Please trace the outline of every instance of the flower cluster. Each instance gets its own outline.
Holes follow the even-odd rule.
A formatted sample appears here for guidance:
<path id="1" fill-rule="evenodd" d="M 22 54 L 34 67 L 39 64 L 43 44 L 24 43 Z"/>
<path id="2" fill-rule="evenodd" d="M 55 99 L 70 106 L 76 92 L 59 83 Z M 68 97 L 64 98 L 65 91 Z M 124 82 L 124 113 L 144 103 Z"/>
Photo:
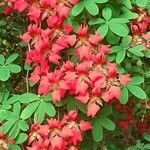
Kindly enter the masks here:
<path id="1" fill-rule="evenodd" d="M 134 35 L 140 35 L 146 32 L 148 28 L 148 27 L 150 24 L 150 16 L 148 16 L 147 12 L 141 8 L 136 8 L 135 13 L 136 11 L 139 15 L 136 19 L 131 22 L 131 30 Z"/>
<path id="2" fill-rule="evenodd" d="M 89 122 L 82 120 L 81 119 L 79 123 L 77 120 L 77 112 L 73 111 L 70 111 L 67 116 L 66 114 L 64 117 L 61 121 L 54 119 L 47 120 L 47 124 L 43 125 L 36 124 L 32 125 L 30 133 L 28 140 L 28 145 L 27 150 L 37 150 L 41 149 L 52 150 L 78 150 L 78 144 L 83 140 L 82 133 L 92 128 Z"/>
<path id="3" fill-rule="evenodd" d="M 107 61 L 106 56 L 107 53 L 110 52 L 110 46 L 102 44 L 102 39 L 99 34 L 91 34 L 88 30 L 88 26 L 84 25 L 80 27 L 76 33 L 73 32 L 73 27 L 65 23 L 65 18 L 67 18 L 71 6 L 78 2 L 77 0 L 65 0 L 63 1 L 57 0 L 52 1 L 52 0 L 45 1 L 45 0 L 39 1 L 28 1 L 28 16 L 31 23 L 28 27 L 27 32 L 20 37 L 24 42 L 28 44 L 29 50 L 27 53 L 26 63 L 33 66 L 34 69 L 30 76 L 29 80 L 33 82 L 34 84 L 39 83 L 38 94 L 47 95 L 50 91 L 52 95 L 52 99 L 54 103 L 59 102 L 63 98 L 66 93 L 75 96 L 77 100 L 78 100 L 87 105 L 88 110 L 87 115 L 94 117 L 100 109 L 100 105 L 103 105 L 103 102 L 108 102 L 114 99 L 119 99 L 121 94 L 121 87 L 124 86 L 130 82 L 130 78 L 129 75 L 117 75 L 117 68 L 116 64 L 111 63 Z M 79 61 L 76 63 L 71 62 L 68 54 L 72 49 L 74 54 Z M 18 0 L 14 2 L 14 7 L 19 11 L 20 8 L 15 7 L 17 5 L 16 3 L 25 2 L 24 0 Z M 61 66 L 53 70 L 51 68 L 51 64 L 55 64 Z M 46 27 L 45 29 L 42 29 L 42 25 Z"/>

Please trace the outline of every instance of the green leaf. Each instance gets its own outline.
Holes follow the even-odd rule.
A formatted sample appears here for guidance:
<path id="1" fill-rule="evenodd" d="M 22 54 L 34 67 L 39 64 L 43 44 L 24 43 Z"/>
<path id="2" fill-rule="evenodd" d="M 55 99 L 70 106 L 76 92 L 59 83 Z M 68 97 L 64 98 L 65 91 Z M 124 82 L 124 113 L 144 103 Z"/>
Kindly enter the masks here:
<path id="1" fill-rule="evenodd" d="M 124 18 L 114 18 L 112 19 L 108 22 L 115 23 L 120 23 L 118 24 L 124 23 L 128 23 L 130 21 L 128 19 Z"/>
<path id="2" fill-rule="evenodd" d="M 143 1 L 139 0 L 135 0 L 136 6 L 137 4 L 140 8 L 141 7 L 145 8 L 148 2 L 148 0 L 141 0 Z"/>
<path id="3" fill-rule="evenodd" d="M 27 140 L 28 135 L 24 133 L 20 133 L 16 139 L 15 140 L 15 144 L 21 144 Z"/>
<path id="4" fill-rule="evenodd" d="M 132 37 L 131 36 L 127 36 L 123 38 L 122 41 L 121 46 L 126 47 L 124 48 L 128 47 L 132 40 Z"/>
<path id="5" fill-rule="evenodd" d="M 143 148 L 148 149 L 150 149 L 150 144 L 145 144 L 143 147 Z"/>
<path id="6" fill-rule="evenodd" d="M 78 15 L 83 11 L 84 7 L 84 1 L 77 3 L 72 9 L 71 15 L 72 14 L 73 16 L 77 16 Z"/>
<path id="7" fill-rule="evenodd" d="M 129 96 L 128 89 L 125 87 L 124 87 L 121 92 L 121 94 L 120 103 L 124 105 L 128 102 Z"/>
<path id="8" fill-rule="evenodd" d="M 104 8 L 102 11 L 102 16 L 106 19 L 104 20 L 109 21 L 112 15 L 112 10 L 108 7 Z"/>
<path id="9" fill-rule="evenodd" d="M 16 120 L 12 119 L 9 120 L 3 124 L 2 128 L 4 128 L 4 132 L 5 134 L 9 132 L 9 131 L 13 126 Z"/>
<path id="10" fill-rule="evenodd" d="M 105 117 L 109 116 L 112 112 L 112 105 L 107 105 L 109 106 L 105 106 L 100 112 L 99 118 L 100 117 Z"/>
<path id="11" fill-rule="evenodd" d="M 43 121 L 45 116 L 45 112 L 44 108 L 45 109 L 42 101 L 39 106 L 35 112 L 34 115 L 34 123 L 39 123 L 40 125 Z"/>
<path id="12" fill-rule="evenodd" d="M 5 66 L 4 67 L 0 67 L 0 80 L 5 81 L 9 79 L 10 75 L 9 69 Z"/>
<path id="13" fill-rule="evenodd" d="M 84 1 L 85 3 L 85 7 L 90 14 L 94 16 L 98 14 L 99 13 L 99 9 L 97 5 L 95 4 L 93 0 L 86 0 Z"/>
<path id="14" fill-rule="evenodd" d="M 11 73 L 19 73 L 21 71 L 21 67 L 18 65 L 14 64 L 10 64 L 6 66 L 8 67 L 8 68 Z"/>
<path id="15" fill-rule="evenodd" d="M 100 34 L 101 37 L 105 37 L 108 32 L 108 25 L 106 24 L 102 24 L 97 30 L 96 32 Z"/>
<path id="16" fill-rule="evenodd" d="M 128 90 L 135 96 L 139 98 L 140 99 L 146 99 L 146 97 L 147 97 L 145 92 L 139 87 L 131 84 L 127 85 Z"/>
<path id="17" fill-rule="evenodd" d="M 95 19 L 91 19 L 88 23 L 89 25 L 93 25 L 105 23 L 105 20 L 100 18 L 93 18 Z"/>
<path id="18" fill-rule="evenodd" d="M 92 129 L 92 133 L 94 141 L 98 142 L 101 141 L 102 141 L 103 137 L 103 129 L 100 124 L 99 120 L 95 120 L 95 122 Z"/>
<path id="19" fill-rule="evenodd" d="M 144 82 L 144 78 L 140 76 L 134 76 L 132 79 L 132 84 L 137 85 L 139 85 Z"/>
<path id="20" fill-rule="evenodd" d="M 43 102 L 43 104 L 44 110 L 47 115 L 51 117 L 54 117 L 56 115 L 56 111 L 54 106 L 49 102 Z"/>
<path id="21" fill-rule="evenodd" d="M 81 110 L 83 113 L 87 113 L 87 106 L 84 104 L 78 101 L 76 101 L 76 104 L 79 110 Z"/>
<path id="22" fill-rule="evenodd" d="M 122 48 L 117 54 L 116 59 L 117 64 L 120 64 L 124 59 L 126 55 L 126 49 Z"/>
<path id="23" fill-rule="evenodd" d="M 128 51 L 133 54 L 140 57 L 143 57 L 144 55 L 141 51 L 145 49 L 146 48 L 142 45 L 136 45 L 138 46 L 134 46 L 134 47 L 129 49 Z"/>
<path id="24" fill-rule="evenodd" d="M 94 2 L 99 3 L 105 3 L 109 0 L 94 0 Z"/>
<path id="25" fill-rule="evenodd" d="M 26 131 L 30 128 L 29 127 L 26 121 L 24 120 L 19 120 L 18 125 L 22 131 Z"/>
<path id="26" fill-rule="evenodd" d="M 20 102 L 23 103 L 27 104 L 28 103 L 39 100 L 39 99 L 38 95 L 31 93 L 25 93 L 21 95 L 19 99 Z"/>
<path id="27" fill-rule="evenodd" d="M 22 119 L 26 119 L 30 117 L 38 107 L 40 103 L 41 102 L 37 101 L 35 102 L 34 102 L 30 104 L 22 111 L 21 116 Z"/>
<path id="28" fill-rule="evenodd" d="M 67 109 L 68 112 L 72 110 L 76 110 L 77 108 L 76 103 L 74 99 L 70 99 L 67 103 L 67 107 L 66 105 Z"/>
<path id="29" fill-rule="evenodd" d="M 122 0 L 122 2 L 128 9 L 132 9 L 132 7 L 131 0 Z"/>
<path id="30" fill-rule="evenodd" d="M 134 19 L 138 17 L 138 14 L 131 11 L 125 7 L 122 8 L 123 14 L 120 16 L 123 18 L 130 19 Z"/>
<path id="31" fill-rule="evenodd" d="M 110 22 L 109 25 L 110 30 L 117 35 L 122 36 L 120 37 L 124 37 L 128 35 L 129 31 L 126 27 L 121 24 L 117 23 L 114 23 Z"/>
<path id="32" fill-rule="evenodd" d="M 6 101 L 6 103 L 11 104 L 12 104 L 18 101 L 20 97 L 20 95 L 15 95 L 13 96 Z"/>
<path id="33" fill-rule="evenodd" d="M 150 134 L 144 133 L 143 136 L 146 141 L 150 142 Z"/>
<path id="34" fill-rule="evenodd" d="M 99 123 L 100 121 L 101 126 L 111 131 L 115 130 L 115 124 L 108 118 L 99 118 Z"/>
<path id="35" fill-rule="evenodd" d="M 14 104 L 13 107 L 13 113 L 18 119 L 20 115 L 21 106 L 19 102 L 18 102 Z"/>
<path id="36" fill-rule="evenodd" d="M 12 146 L 11 144 L 11 150 L 23 150 L 17 145 L 13 144 Z"/>
<path id="37" fill-rule="evenodd" d="M 25 64 L 24 67 L 24 69 L 28 71 L 32 70 L 32 67 L 29 65 Z"/>
<path id="38" fill-rule="evenodd" d="M 13 54 L 7 58 L 6 61 L 5 65 L 7 65 L 11 63 L 15 60 L 16 60 L 16 59 L 18 56 L 18 54 Z"/>
<path id="39" fill-rule="evenodd" d="M 8 135 L 10 138 L 14 139 L 18 136 L 20 129 L 17 122 L 16 122 L 9 132 Z"/>
<path id="40" fill-rule="evenodd" d="M 0 65 L 4 65 L 5 61 L 4 55 L 0 54 Z"/>

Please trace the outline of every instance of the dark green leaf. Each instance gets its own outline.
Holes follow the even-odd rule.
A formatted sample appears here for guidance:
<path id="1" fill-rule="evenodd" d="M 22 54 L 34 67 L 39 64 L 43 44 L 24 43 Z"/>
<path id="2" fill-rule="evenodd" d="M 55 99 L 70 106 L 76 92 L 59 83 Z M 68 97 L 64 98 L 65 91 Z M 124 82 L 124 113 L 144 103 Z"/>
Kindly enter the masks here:
<path id="1" fill-rule="evenodd" d="M 4 65 L 5 61 L 4 55 L 0 54 L 0 65 Z"/>
<path id="2" fill-rule="evenodd" d="M 102 140 L 103 138 L 103 129 L 100 124 L 99 120 L 96 120 L 94 124 L 92 129 L 92 133 L 94 141 L 98 142 Z"/>
<path id="3" fill-rule="evenodd" d="M 99 123 L 100 121 L 101 126 L 111 131 L 115 130 L 115 124 L 108 118 L 99 118 Z"/>

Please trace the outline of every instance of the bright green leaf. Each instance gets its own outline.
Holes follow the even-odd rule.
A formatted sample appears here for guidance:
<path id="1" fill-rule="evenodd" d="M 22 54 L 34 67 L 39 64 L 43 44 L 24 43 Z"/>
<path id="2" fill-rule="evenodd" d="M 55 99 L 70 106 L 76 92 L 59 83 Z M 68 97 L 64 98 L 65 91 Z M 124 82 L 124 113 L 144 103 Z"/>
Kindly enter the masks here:
<path id="1" fill-rule="evenodd" d="M 16 59 L 18 56 L 18 54 L 13 54 L 7 58 L 6 61 L 5 65 L 7 65 L 11 63 L 15 60 L 16 60 Z"/>
<path id="2" fill-rule="evenodd" d="M 19 73 L 21 71 L 21 67 L 18 65 L 14 64 L 10 64 L 6 66 L 8 67 L 8 68 L 11 73 Z"/>
<path id="3" fill-rule="evenodd" d="M 83 11 L 84 7 L 84 1 L 77 3 L 72 9 L 72 13 L 71 11 L 72 15 L 77 16 L 78 15 Z"/>
<path id="4" fill-rule="evenodd" d="M 15 144 L 20 144 L 26 141 L 28 136 L 28 135 L 24 133 L 20 133 L 16 139 L 15 140 Z"/>
<path id="5" fill-rule="evenodd" d="M 116 59 L 117 64 L 120 64 L 124 59 L 126 55 L 126 49 L 122 48 L 117 54 Z"/>
<path id="6" fill-rule="evenodd" d="M 91 19 L 88 23 L 89 25 L 93 25 L 105 23 L 105 20 L 100 18 L 93 18 L 95 19 Z"/>
<path id="7" fill-rule="evenodd" d="M 128 89 L 125 87 L 124 87 L 121 92 L 121 94 L 120 103 L 124 105 L 128 102 L 129 96 Z"/>
<path id="8" fill-rule="evenodd" d="M 5 66 L 4 67 L 0 67 L 0 80 L 5 81 L 9 79 L 10 75 L 9 69 Z"/>
<path id="9" fill-rule="evenodd" d="M 102 16 L 106 19 L 104 20 L 109 21 L 112 15 L 112 10 L 108 7 L 104 8 L 102 11 Z"/>
<path id="10" fill-rule="evenodd" d="M 109 25 L 110 30 L 117 35 L 122 36 L 120 37 L 124 37 L 128 35 L 129 31 L 124 25 L 118 23 L 114 23 L 110 22 Z"/>
<path id="11" fill-rule="evenodd" d="M 49 102 L 43 102 L 43 104 L 44 110 L 47 115 L 51 117 L 54 117 L 56 115 L 56 111 L 54 106 Z"/>
<path id="12" fill-rule="evenodd" d="M 101 37 L 105 37 L 108 31 L 108 25 L 107 24 L 103 24 L 97 29 L 97 33 L 99 33 Z"/>
<path id="13" fill-rule="evenodd" d="M 136 76 L 132 78 L 132 84 L 137 85 L 138 85 L 144 82 L 144 78 L 140 76 Z"/>
<path id="14" fill-rule="evenodd" d="M 27 106 L 23 111 L 22 110 L 21 117 L 22 119 L 26 119 L 30 117 L 38 107 L 40 103 L 41 102 L 37 101 L 32 103 L 28 105 Z"/>
<path id="15" fill-rule="evenodd" d="M 37 95 L 33 93 L 25 93 L 21 95 L 19 99 L 20 102 L 23 103 L 27 104 L 28 103 L 39 100 L 39 99 L 38 95 Z"/>
<path id="16" fill-rule="evenodd" d="M 147 97 L 145 92 L 139 87 L 131 84 L 127 85 L 128 90 L 135 96 L 139 98 L 140 99 L 146 99 L 146 97 Z"/>
<path id="17" fill-rule="evenodd" d="M 98 14 L 99 13 L 99 9 L 97 5 L 96 6 L 96 2 L 95 4 L 93 0 L 85 0 L 84 3 L 85 3 L 85 7 L 90 14 L 94 16 Z"/>

